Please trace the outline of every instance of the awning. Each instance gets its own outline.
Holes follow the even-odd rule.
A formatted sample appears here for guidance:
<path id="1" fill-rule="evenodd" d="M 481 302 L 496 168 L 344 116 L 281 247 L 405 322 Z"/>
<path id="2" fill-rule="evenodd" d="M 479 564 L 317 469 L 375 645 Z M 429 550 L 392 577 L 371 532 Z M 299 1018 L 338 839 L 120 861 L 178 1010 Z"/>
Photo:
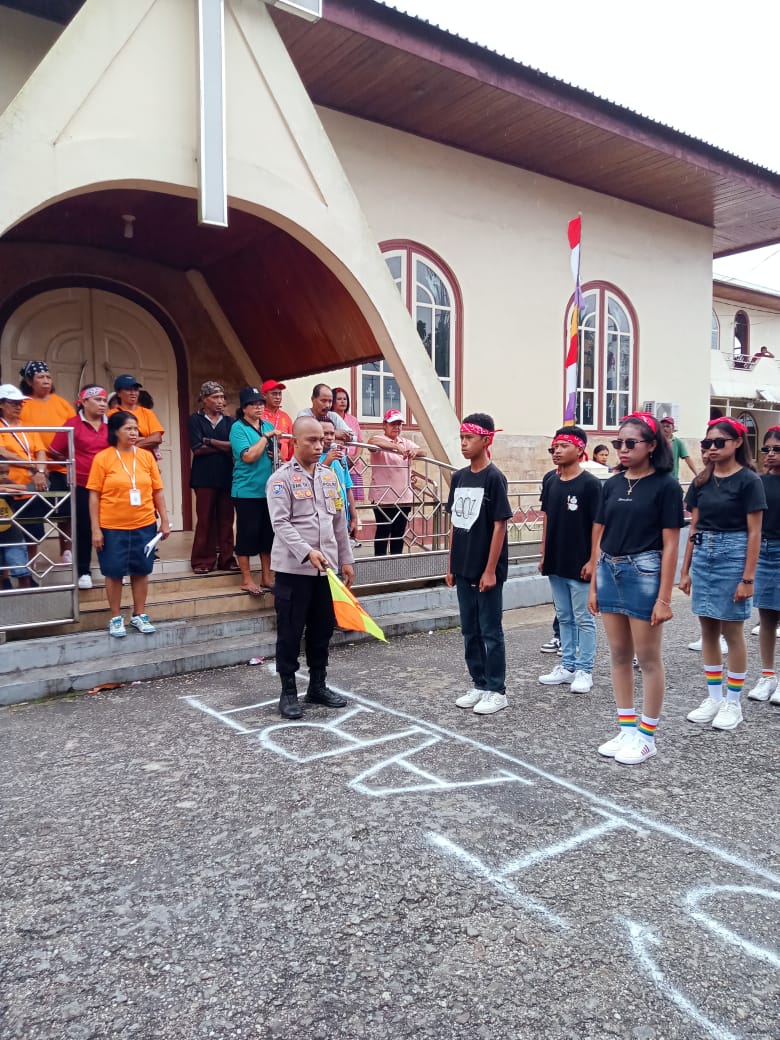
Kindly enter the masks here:
<path id="1" fill-rule="evenodd" d="M 755 390 L 749 383 L 747 385 L 740 380 L 718 380 L 711 382 L 711 396 L 722 398 L 736 399 L 749 401 L 753 399 L 755 395 Z"/>
<path id="2" fill-rule="evenodd" d="M 770 403 L 780 404 L 780 384 L 773 385 L 763 386 L 758 387 L 756 392 L 759 399 Z"/>

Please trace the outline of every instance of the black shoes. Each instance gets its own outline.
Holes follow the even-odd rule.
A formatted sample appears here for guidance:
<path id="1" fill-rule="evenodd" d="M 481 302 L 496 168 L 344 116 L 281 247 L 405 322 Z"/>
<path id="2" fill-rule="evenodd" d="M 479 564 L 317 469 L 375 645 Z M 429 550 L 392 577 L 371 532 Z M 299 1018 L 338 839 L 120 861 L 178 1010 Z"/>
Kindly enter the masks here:
<path id="1" fill-rule="evenodd" d="M 347 699 L 328 688 L 325 682 L 326 675 L 325 671 L 319 672 L 311 671 L 309 683 L 305 699 L 306 703 L 322 705 L 331 708 L 340 708 L 347 705 Z"/>
<path id="2" fill-rule="evenodd" d="M 303 715 L 303 710 L 298 700 L 295 676 L 282 677 L 282 691 L 279 703 L 279 711 L 281 716 L 288 719 L 295 720 L 300 719 Z"/>

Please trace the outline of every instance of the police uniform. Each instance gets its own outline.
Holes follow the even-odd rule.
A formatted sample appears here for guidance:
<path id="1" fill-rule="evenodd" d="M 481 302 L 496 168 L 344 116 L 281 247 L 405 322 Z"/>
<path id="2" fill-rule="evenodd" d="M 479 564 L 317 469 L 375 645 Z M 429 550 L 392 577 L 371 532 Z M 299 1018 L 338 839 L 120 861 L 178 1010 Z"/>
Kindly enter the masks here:
<path id="1" fill-rule="evenodd" d="M 300 718 L 295 681 L 302 635 L 306 632 L 306 659 L 310 674 L 307 700 L 333 707 L 347 703 L 325 686 L 329 642 L 336 625 L 328 579 L 315 570 L 308 557 L 312 549 L 319 549 L 334 569 L 353 562 L 344 502 L 337 476 L 332 470 L 317 463 L 311 476 L 294 457 L 272 474 L 267 483 L 267 499 L 274 535 L 270 564 L 275 574 L 275 603 L 277 622 L 276 668 L 282 682 L 281 713 L 287 717 Z"/>

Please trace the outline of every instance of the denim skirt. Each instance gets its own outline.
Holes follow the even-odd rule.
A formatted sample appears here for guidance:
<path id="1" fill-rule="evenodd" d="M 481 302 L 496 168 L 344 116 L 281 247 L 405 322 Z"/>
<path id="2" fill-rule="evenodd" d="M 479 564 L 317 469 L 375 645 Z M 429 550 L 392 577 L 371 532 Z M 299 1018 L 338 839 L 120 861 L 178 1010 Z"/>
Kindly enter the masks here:
<path id="1" fill-rule="evenodd" d="M 780 611 L 780 539 L 769 539 L 763 538 L 761 546 L 754 587 L 753 605 L 760 609 Z"/>
<path id="2" fill-rule="evenodd" d="M 661 552 L 656 550 L 623 556 L 613 556 L 602 552 L 597 567 L 596 578 L 599 612 L 604 613 L 619 614 L 645 621 L 650 621 L 660 586 Z"/>
<path id="3" fill-rule="evenodd" d="M 698 534 L 694 545 L 690 575 L 692 584 L 692 610 L 696 615 L 724 621 L 745 621 L 751 616 L 753 603 L 752 597 L 740 602 L 734 602 L 734 595 L 744 571 L 747 547 L 747 531 L 715 532 L 705 531 Z"/>
<path id="4" fill-rule="evenodd" d="M 141 528 L 132 530 L 102 529 L 105 547 L 97 552 L 100 569 L 104 577 L 120 579 L 126 575 L 141 576 L 151 574 L 154 564 L 154 552 L 147 556 L 144 551 L 144 547 L 157 533 L 157 526 L 156 522 Z"/>

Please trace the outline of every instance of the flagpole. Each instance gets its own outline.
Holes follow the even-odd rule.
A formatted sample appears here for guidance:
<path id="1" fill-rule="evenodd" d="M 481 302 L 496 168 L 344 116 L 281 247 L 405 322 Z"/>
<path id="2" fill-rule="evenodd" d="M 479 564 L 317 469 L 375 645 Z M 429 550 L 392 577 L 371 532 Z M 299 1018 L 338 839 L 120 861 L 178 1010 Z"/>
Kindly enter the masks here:
<path id="1" fill-rule="evenodd" d="M 580 334 L 579 329 L 582 300 L 580 277 L 581 221 L 582 213 L 568 223 L 568 239 L 571 252 L 570 257 L 571 268 L 575 286 L 574 300 L 572 308 L 567 349 L 565 357 L 564 376 L 565 394 L 564 425 L 574 425 L 576 416 L 576 400 Z"/>

